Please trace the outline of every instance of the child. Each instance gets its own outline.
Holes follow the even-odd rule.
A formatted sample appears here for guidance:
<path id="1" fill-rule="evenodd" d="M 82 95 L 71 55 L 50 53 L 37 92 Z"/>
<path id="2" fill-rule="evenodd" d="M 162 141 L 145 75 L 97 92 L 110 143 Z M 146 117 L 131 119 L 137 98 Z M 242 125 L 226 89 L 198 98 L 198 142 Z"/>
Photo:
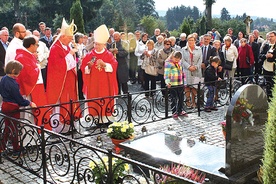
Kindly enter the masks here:
<path id="1" fill-rule="evenodd" d="M 180 61 L 181 61 L 182 57 L 182 56 L 181 52 L 177 51 L 178 52 L 173 52 L 169 58 L 170 59 L 165 62 L 164 76 L 165 82 L 167 86 L 170 90 L 170 95 L 172 100 L 171 107 L 173 115 L 173 118 L 177 120 L 178 116 L 183 116 L 187 117 L 188 116 L 186 112 L 183 109 L 184 94 L 183 93 L 184 88 L 183 85 L 183 73 Z"/>
<path id="2" fill-rule="evenodd" d="M 214 95 L 216 90 L 216 86 L 215 85 L 217 80 L 221 80 L 222 79 L 217 76 L 217 67 L 219 66 L 220 62 L 220 61 L 219 57 L 215 56 L 211 56 L 210 59 L 210 63 L 207 67 L 205 71 L 204 82 L 206 83 L 205 85 L 207 86 L 209 94 L 207 100 L 206 105 L 204 109 L 205 112 L 210 112 L 213 110 L 218 110 L 214 105 Z"/>
<path id="3" fill-rule="evenodd" d="M 30 105 L 32 107 L 36 107 L 36 104 L 25 99 L 24 99 L 20 93 L 18 84 L 15 79 L 19 76 L 21 70 L 22 70 L 23 66 L 20 62 L 16 61 L 11 61 L 6 65 L 5 70 L 6 75 L 1 79 L 0 86 L 0 93 L 3 99 L 2 108 L 2 113 L 10 117 L 16 118 L 19 119 L 20 117 L 20 112 L 15 112 L 18 110 L 20 106 L 26 106 Z M 20 151 L 20 147 L 18 143 L 18 135 L 17 122 L 14 121 L 9 119 L 5 119 L 4 124 L 5 122 L 5 127 L 4 132 L 3 139 L 0 144 L 0 153 L 4 150 L 6 149 L 6 144 L 10 135 L 12 143 L 14 153 L 13 156 L 19 156 L 20 154 L 19 149 Z"/>

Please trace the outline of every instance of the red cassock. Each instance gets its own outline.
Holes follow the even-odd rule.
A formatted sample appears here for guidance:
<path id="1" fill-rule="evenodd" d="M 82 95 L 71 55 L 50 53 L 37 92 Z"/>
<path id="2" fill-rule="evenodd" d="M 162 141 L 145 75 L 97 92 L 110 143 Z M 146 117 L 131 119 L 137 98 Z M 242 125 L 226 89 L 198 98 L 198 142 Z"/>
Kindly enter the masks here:
<path id="1" fill-rule="evenodd" d="M 67 71 L 67 66 L 65 58 L 70 51 L 69 45 L 66 50 L 63 48 L 60 41 L 56 41 L 52 46 L 49 55 L 47 69 L 47 80 L 46 91 L 47 99 L 49 104 L 67 103 L 71 100 L 76 101 L 78 100 L 77 89 L 77 77 L 76 68 Z M 60 113 L 64 119 L 60 120 L 69 123 L 70 116 L 68 112 L 70 112 L 70 104 L 63 104 L 60 109 Z M 77 113 L 75 110 L 79 107 L 78 103 L 74 103 L 73 108 L 73 112 Z M 78 117 L 80 114 L 74 114 L 74 117 Z"/>
<path id="2" fill-rule="evenodd" d="M 97 54 L 94 49 L 83 59 L 82 63 L 81 68 L 83 76 L 84 85 L 83 86 L 83 91 L 87 98 L 88 99 L 104 97 L 110 96 L 114 96 L 118 94 L 117 72 L 117 66 L 118 64 L 112 53 L 105 49 L 104 52 L 99 54 Z M 89 102 L 88 105 L 89 113 L 94 116 L 96 115 L 103 116 L 109 116 L 112 114 L 114 107 L 114 99 L 107 98 L 105 102 L 101 102 L 100 100 Z M 102 59 L 104 63 L 108 63 L 113 67 L 113 72 L 105 72 L 104 68 L 103 70 L 98 70 L 95 65 L 96 65 L 96 60 L 90 70 L 90 74 L 85 74 L 85 68 L 87 65 L 87 63 L 91 61 L 94 56 L 97 59 L 95 60 Z"/>
<path id="3" fill-rule="evenodd" d="M 39 78 L 40 73 L 40 69 L 37 65 L 37 61 L 34 55 L 26 50 L 24 49 L 17 49 L 16 54 L 15 60 L 19 61 L 23 66 L 23 68 L 19 75 L 17 79 L 18 84 L 19 82 L 20 92 L 21 94 L 26 96 L 30 96 L 32 101 L 38 106 L 45 106 L 47 103 L 46 95 L 44 89 L 43 80 L 42 83 L 37 83 Z M 44 124 L 45 128 L 50 129 L 51 129 L 50 124 L 46 122 L 49 118 L 49 115 L 45 114 L 47 110 L 47 109 L 41 107 L 39 110 L 40 111 L 34 110 L 33 113 L 36 118 L 34 118 L 35 124 L 39 126 L 43 124 Z"/>

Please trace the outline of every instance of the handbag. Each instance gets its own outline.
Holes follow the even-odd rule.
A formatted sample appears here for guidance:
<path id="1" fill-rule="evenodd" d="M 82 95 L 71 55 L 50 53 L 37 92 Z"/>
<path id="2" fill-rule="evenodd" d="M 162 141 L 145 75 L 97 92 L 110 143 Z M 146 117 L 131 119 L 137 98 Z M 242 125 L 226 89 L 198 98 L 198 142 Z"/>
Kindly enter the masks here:
<path id="1" fill-rule="evenodd" d="M 224 69 L 228 70 L 232 70 L 233 65 L 233 61 L 226 60 L 225 63 Z"/>
<path id="2" fill-rule="evenodd" d="M 232 70 L 233 65 L 234 61 L 230 61 L 226 59 L 226 51 L 225 49 L 224 54 L 225 63 L 224 68 L 226 70 Z"/>
<path id="3" fill-rule="evenodd" d="M 157 73 L 158 69 L 158 68 L 153 65 L 149 64 L 150 65 L 146 65 L 145 68 L 145 73 L 153 76 L 158 76 L 158 71 Z"/>

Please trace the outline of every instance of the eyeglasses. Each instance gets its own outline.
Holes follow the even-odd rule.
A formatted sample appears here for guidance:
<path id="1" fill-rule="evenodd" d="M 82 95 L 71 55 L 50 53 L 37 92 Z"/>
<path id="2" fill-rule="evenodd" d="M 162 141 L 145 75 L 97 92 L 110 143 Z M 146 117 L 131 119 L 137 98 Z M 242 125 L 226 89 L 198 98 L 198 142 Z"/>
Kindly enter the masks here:
<path id="1" fill-rule="evenodd" d="M 25 31 L 17 31 L 20 33 L 26 33 L 26 29 Z"/>
<path id="2" fill-rule="evenodd" d="M 170 46 L 172 45 L 170 44 L 165 44 Z"/>

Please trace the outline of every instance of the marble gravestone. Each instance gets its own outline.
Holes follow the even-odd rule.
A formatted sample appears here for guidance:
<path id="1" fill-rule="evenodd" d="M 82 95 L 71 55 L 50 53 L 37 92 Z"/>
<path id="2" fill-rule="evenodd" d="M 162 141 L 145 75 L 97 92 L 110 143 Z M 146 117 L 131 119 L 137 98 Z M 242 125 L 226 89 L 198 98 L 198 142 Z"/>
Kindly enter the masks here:
<path id="1" fill-rule="evenodd" d="M 267 118 L 267 112 L 268 106 L 267 97 L 264 91 L 260 86 L 251 84 L 247 84 L 239 88 L 232 99 L 227 112 L 226 119 L 226 158 L 225 173 L 228 177 L 241 172 L 255 165 L 260 165 L 263 153 L 264 141 L 263 136 L 263 132 Z"/>

